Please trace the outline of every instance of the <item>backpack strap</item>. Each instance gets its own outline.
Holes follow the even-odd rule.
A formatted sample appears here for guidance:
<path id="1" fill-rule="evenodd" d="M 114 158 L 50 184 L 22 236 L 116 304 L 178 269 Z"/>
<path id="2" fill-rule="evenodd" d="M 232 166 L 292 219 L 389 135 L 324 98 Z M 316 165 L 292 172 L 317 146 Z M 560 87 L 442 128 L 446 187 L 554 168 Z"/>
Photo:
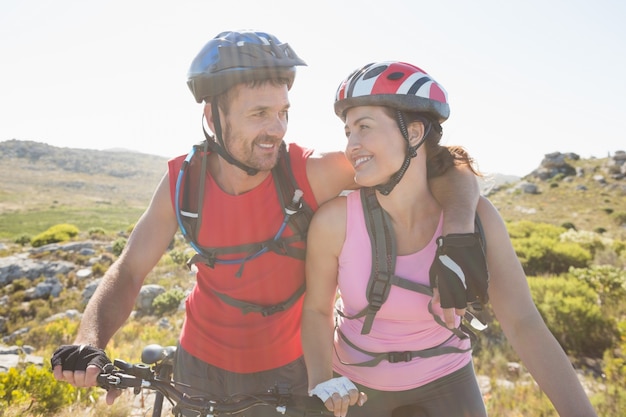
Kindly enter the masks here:
<path id="1" fill-rule="evenodd" d="M 286 310 L 296 303 L 296 301 L 305 293 L 305 285 L 301 285 L 288 299 L 280 303 L 274 305 L 264 306 L 240 300 L 235 299 L 225 294 L 214 291 L 215 294 L 225 303 L 240 309 L 244 315 L 253 312 L 259 313 L 265 317 Z"/>
<path id="2" fill-rule="evenodd" d="M 208 149 L 206 140 L 204 145 L 195 145 L 183 163 L 176 187 L 176 213 L 182 233 L 197 253 L 188 262 L 188 266 L 201 261 L 212 268 L 218 263 L 237 263 L 242 264 L 235 276 L 240 277 L 246 262 L 269 251 L 301 260 L 305 260 L 305 248 L 308 226 L 313 215 L 313 210 L 303 199 L 291 167 L 290 156 L 286 148 L 286 144 L 282 141 L 278 163 L 271 169 L 280 205 L 285 210 L 285 217 L 282 225 L 274 236 L 262 242 L 256 242 L 226 247 L 204 247 L 197 242 L 201 226 L 204 197 Z M 265 306 L 235 299 L 223 293 L 214 292 L 223 302 L 241 309 L 242 313 L 257 312 L 266 316 L 288 309 L 302 296 L 305 290 L 305 282 L 286 300 L 275 305 Z M 236 260 L 222 260 L 217 256 L 242 253 L 246 256 Z M 288 225 L 292 231 L 292 236 L 282 237 L 284 230 Z M 193 156 L 199 153 L 201 157 L 200 162 Z M 295 245 L 302 242 L 305 244 Z"/>
<path id="3" fill-rule="evenodd" d="M 336 310 L 337 314 L 347 319 L 365 317 L 361 334 L 366 334 L 370 333 L 374 318 L 384 302 L 387 300 L 390 290 L 393 285 L 432 297 L 433 292 L 431 287 L 395 275 L 395 268 L 397 253 L 395 237 L 390 217 L 380 205 L 373 188 L 361 188 L 360 193 L 366 225 L 371 244 L 372 256 L 372 267 L 366 291 L 368 306 L 355 315 L 347 316 L 338 307 Z M 431 299 L 428 305 L 428 310 L 438 324 L 449 330 L 458 337 L 462 339 L 474 336 L 464 324 L 459 328 L 449 329 L 439 315 L 434 312 Z M 480 229 L 483 243 L 484 239 L 481 224 Z M 477 216 L 477 225 L 479 221 Z"/>
<path id="4" fill-rule="evenodd" d="M 391 280 L 394 275 L 396 258 L 396 242 L 395 237 L 388 214 L 382 208 L 378 202 L 374 188 L 362 188 L 360 192 L 368 233 L 370 238 L 372 254 L 372 265 L 370 277 L 366 290 L 368 305 L 364 312 L 365 320 L 360 334 L 369 334 L 375 316 L 388 297 L 392 284 Z"/>
<path id="5" fill-rule="evenodd" d="M 382 360 L 386 360 L 390 363 L 408 362 L 415 358 L 427 358 L 442 355 L 468 352 L 472 348 L 463 349 L 452 346 L 443 346 L 455 335 L 450 335 L 450 337 L 440 344 L 430 348 L 415 351 L 371 352 L 367 351 L 352 343 L 337 327 L 336 331 L 340 339 L 345 342 L 348 346 L 357 351 L 373 358 L 366 361 L 355 363 L 349 363 L 342 360 L 339 356 L 335 346 L 334 348 L 336 356 L 342 365 L 365 367 L 372 367 L 378 365 Z"/>
<path id="6" fill-rule="evenodd" d="M 281 145 L 279 160 L 272 172 L 280 204 L 286 211 L 287 224 L 283 225 L 276 235 L 261 242 L 256 242 L 226 247 L 207 247 L 200 245 L 198 241 L 202 220 L 202 204 L 204 200 L 205 185 L 206 159 L 208 152 L 206 145 L 195 145 L 183 163 L 177 183 L 176 210 L 180 228 L 183 235 L 197 253 L 188 261 L 188 265 L 199 262 L 205 263 L 212 268 L 218 263 L 238 263 L 242 265 L 268 251 L 302 260 L 306 257 L 303 245 L 298 246 L 293 244 L 299 242 L 306 242 L 306 236 L 313 211 L 309 205 L 302 199 L 296 202 L 293 201 L 295 191 L 298 187 L 291 168 L 289 155 L 284 141 Z M 219 255 L 230 255 L 239 253 L 244 254 L 242 258 L 232 261 L 221 260 Z M 282 232 L 287 225 L 292 229 L 292 236 L 283 237 Z M 193 156 L 200 154 L 200 159 Z M 241 275 L 241 269 L 237 275 Z"/>

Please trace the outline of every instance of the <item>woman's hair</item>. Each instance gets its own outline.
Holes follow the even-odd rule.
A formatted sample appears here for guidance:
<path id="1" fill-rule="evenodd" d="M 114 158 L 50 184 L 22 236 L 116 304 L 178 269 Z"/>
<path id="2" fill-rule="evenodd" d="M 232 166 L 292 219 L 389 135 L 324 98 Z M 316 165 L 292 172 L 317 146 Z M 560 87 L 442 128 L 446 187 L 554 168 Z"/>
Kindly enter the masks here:
<path id="1" fill-rule="evenodd" d="M 441 125 L 430 117 L 420 113 L 413 113 L 403 112 L 407 126 L 414 122 L 422 122 L 427 127 L 429 123 L 431 127 L 427 132 L 427 136 L 424 142 L 427 158 L 427 178 L 433 178 L 442 175 L 452 166 L 465 164 L 476 176 L 482 176 L 475 165 L 475 161 L 462 146 L 444 146 L 440 144 L 443 133 Z"/>

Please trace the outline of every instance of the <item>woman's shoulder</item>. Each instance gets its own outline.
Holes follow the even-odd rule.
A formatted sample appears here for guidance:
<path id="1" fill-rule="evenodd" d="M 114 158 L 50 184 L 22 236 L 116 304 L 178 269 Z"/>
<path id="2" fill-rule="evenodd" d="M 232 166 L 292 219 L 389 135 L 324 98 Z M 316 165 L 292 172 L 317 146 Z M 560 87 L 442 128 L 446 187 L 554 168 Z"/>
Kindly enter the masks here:
<path id="1" fill-rule="evenodd" d="M 313 217 L 311 224 L 312 228 L 320 229 L 329 231 L 334 230 L 341 229 L 345 230 L 347 206 L 347 198 L 344 196 L 338 196 L 321 205 Z"/>

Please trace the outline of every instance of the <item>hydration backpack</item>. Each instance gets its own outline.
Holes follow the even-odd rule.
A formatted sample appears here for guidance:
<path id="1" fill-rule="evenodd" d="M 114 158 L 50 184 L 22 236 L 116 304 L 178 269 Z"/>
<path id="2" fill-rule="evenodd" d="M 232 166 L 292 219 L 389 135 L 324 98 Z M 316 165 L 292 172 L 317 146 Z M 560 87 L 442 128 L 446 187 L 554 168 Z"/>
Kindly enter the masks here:
<path id="1" fill-rule="evenodd" d="M 216 264 L 241 264 L 235 277 L 241 277 L 245 263 L 269 251 L 282 255 L 304 260 L 305 256 L 305 248 L 294 243 L 305 242 L 309 224 L 314 212 L 302 197 L 302 191 L 299 189 L 291 168 L 290 159 L 285 143 L 282 142 L 278 161 L 272 172 L 280 204 L 284 209 L 285 214 L 283 222 L 275 235 L 262 242 L 255 242 L 225 247 L 206 247 L 198 244 L 198 237 L 201 229 L 206 176 L 208 148 L 206 142 L 195 145 L 182 164 L 176 184 L 175 209 L 181 233 L 197 253 L 188 262 L 188 266 L 200 262 L 214 268 Z M 223 301 L 241 309 L 243 313 L 258 312 L 265 316 L 287 309 L 297 301 L 304 292 L 305 283 L 287 300 L 277 305 L 263 306 L 234 299 L 222 293 L 216 293 Z M 244 254 L 240 259 L 221 259 L 220 255 Z M 283 233 L 287 226 L 294 232 L 290 237 L 283 237 Z"/>

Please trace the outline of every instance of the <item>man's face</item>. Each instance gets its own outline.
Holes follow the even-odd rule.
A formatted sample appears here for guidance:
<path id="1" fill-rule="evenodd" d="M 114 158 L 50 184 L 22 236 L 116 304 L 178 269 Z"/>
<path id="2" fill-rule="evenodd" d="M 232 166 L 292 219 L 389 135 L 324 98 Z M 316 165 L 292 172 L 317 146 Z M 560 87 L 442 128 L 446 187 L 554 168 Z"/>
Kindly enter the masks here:
<path id="1" fill-rule="evenodd" d="M 252 87 L 242 84 L 235 86 L 228 112 L 224 115 L 223 130 L 223 139 L 228 152 L 239 161 L 248 166 L 260 170 L 271 170 L 278 160 L 280 146 L 287 129 L 287 118 L 289 106 L 288 90 L 286 85 L 274 85 L 270 82 Z"/>

